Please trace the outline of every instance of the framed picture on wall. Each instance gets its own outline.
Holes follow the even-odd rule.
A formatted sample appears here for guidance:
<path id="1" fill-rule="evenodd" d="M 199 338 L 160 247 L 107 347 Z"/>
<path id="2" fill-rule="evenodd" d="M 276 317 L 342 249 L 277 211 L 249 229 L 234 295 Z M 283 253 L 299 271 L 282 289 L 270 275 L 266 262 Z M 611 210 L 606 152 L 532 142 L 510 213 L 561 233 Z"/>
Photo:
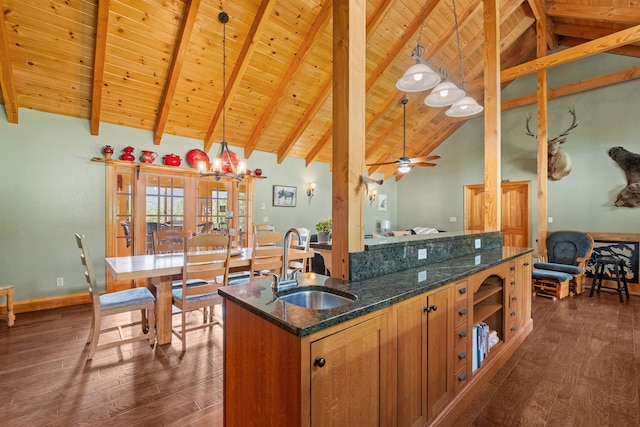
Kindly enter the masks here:
<path id="1" fill-rule="evenodd" d="M 297 187 L 278 185 L 273 185 L 273 206 L 288 207 L 295 207 L 297 200 Z"/>
<path id="2" fill-rule="evenodd" d="M 381 211 L 386 211 L 387 209 L 387 196 L 384 194 L 379 194 L 378 197 L 378 209 Z"/>

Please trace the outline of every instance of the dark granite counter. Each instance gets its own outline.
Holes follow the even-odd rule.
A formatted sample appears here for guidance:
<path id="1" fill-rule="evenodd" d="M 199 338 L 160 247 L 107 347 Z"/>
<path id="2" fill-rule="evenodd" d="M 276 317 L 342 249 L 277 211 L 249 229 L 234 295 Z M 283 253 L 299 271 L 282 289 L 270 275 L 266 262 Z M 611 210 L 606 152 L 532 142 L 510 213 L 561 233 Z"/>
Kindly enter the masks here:
<path id="1" fill-rule="evenodd" d="M 467 255 L 393 273 L 358 281 L 349 282 L 313 273 L 306 273 L 300 277 L 299 286 L 320 285 L 357 295 L 357 300 L 344 306 L 327 310 L 311 310 L 288 303 L 276 298 L 271 288 L 271 280 L 259 281 L 243 285 L 230 286 L 219 288 L 219 295 L 297 336 L 305 336 L 326 328 L 380 309 L 455 281 L 532 251 L 530 248 L 503 247 L 485 251 L 480 254 Z"/>

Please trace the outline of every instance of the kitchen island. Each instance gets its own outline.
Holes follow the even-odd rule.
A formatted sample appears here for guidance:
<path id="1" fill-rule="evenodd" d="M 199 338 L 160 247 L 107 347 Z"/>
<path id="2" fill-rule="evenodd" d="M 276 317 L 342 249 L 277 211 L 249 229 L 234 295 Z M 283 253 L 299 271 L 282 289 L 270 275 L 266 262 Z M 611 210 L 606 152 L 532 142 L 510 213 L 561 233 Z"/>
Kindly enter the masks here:
<path id="1" fill-rule="evenodd" d="M 446 424 L 454 420 L 480 389 L 509 358 L 532 329 L 531 312 L 531 249 L 505 247 L 449 259 L 364 280 L 347 282 L 307 272 L 300 278 L 298 288 L 322 286 L 331 291 L 351 295 L 357 299 L 339 307 L 323 310 L 308 309 L 285 301 L 282 294 L 297 292 L 296 288 L 275 294 L 269 280 L 221 288 L 219 292 L 224 299 L 224 354 L 225 376 L 224 393 L 225 425 L 409 425 Z M 497 334 L 498 341 L 480 363 L 473 356 L 473 332 L 481 321 Z"/>

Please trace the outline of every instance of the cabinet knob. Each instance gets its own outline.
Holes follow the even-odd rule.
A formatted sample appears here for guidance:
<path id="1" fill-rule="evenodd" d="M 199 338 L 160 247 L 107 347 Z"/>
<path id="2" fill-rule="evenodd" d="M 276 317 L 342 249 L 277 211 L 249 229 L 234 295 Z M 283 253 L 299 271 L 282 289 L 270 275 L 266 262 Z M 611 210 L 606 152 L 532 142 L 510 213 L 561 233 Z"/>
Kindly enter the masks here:
<path id="1" fill-rule="evenodd" d="M 511 285 L 515 285 L 517 283 L 515 281 L 511 281 Z"/>
<path id="2" fill-rule="evenodd" d="M 459 332 L 459 336 L 462 337 L 466 337 L 467 335 L 467 334 L 466 330 L 462 330 L 464 331 Z"/>
<path id="3" fill-rule="evenodd" d="M 522 265 L 527 266 L 531 265 L 530 264 L 529 262 L 526 262 Z"/>
<path id="4" fill-rule="evenodd" d="M 513 326 L 510 328 L 512 332 L 515 332 L 516 331 L 516 327 L 514 326 Z"/>
<path id="5" fill-rule="evenodd" d="M 467 290 L 466 287 L 464 288 L 460 288 L 459 291 L 460 294 L 465 294 Z"/>
<path id="6" fill-rule="evenodd" d="M 461 373 L 458 377 L 459 381 L 466 381 L 466 373 Z"/>
<path id="7" fill-rule="evenodd" d="M 515 266 L 511 266 L 510 269 L 512 271 L 516 270 L 515 269 Z"/>
<path id="8" fill-rule="evenodd" d="M 460 352 L 462 353 L 458 354 L 458 357 L 461 359 L 466 359 L 466 352 Z"/>
<path id="9" fill-rule="evenodd" d="M 516 314 L 515 310 L 514 312 L 513 310 L 510 314 L 512 315 L 510 316 L 515 316 Z"/>
<path id="10" fill-rule="evenodd" d="M 467 313 L 467 309 L 466 309 L 462 308 L 464 309 L 459 310 L 459 314 L 462 315 L 466 315 Z"/>
<path id="11" fill-rule="evenodd" d="M 513 296 L 512 299 L 514 301 L 518 300 L 517 299 L 517 296 Z"/>
<path id="12" fill-rule="evenodd" d="M 428 313 L 432 311 L 436 311 L 437 309 L 437 305 L 431 305 L 433 306 L 429 306 L 425 308 L 424 307 L 424 311 Z"/>
<path id="13" fill-rule="evenodd" d="M 321 368 L 325 366 L 326 362 L 326 359 L 322 357 L 316 357 L 315 362 L 314 364 L 319 367 Z"/>

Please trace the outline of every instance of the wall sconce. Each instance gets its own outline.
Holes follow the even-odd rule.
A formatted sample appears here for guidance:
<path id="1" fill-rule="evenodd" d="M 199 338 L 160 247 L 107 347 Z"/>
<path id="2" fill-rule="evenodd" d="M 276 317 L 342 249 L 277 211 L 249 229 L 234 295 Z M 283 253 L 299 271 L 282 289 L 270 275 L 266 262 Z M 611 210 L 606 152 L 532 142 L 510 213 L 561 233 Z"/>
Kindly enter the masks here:
<path id="1" fill-rule="evenodd" d="M 309 199 L 309 205 L 311 200 L 314 197 L 315 193 L 316 184 L 312 182 L 308 184 L 306 193 Z"/>
<path id="2" fill-rule="evenodd" d="M 377 190 L 372 190 L 368 192 L 368 198 L 370 202 L 370 206 L 372 206 L 377 197 Z"/>

